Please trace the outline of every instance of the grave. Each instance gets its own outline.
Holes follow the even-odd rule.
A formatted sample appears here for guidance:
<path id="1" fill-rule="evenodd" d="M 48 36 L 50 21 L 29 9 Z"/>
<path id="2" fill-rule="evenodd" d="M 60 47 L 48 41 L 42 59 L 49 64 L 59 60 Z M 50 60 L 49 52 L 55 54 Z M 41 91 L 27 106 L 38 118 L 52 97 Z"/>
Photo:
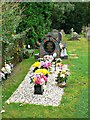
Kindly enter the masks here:
<path id="1" fill-rule="evenodd" d="M 56 53 L 58 58 L 59 56 L 60 58 L 60 47 L 58 42 L 55 37 L 52 36 L 52 34 L 48 34 L 42 41 L 40 45 L 40 58 L 41 58 L 45 55 L 53 55 L 53 53 Z"/>
<path id="2" fill-rule="evenodd" d="M 78 33 L 73 31 L 75 30 L 72 28 L 71 29 L 71 40 L 78 40 L 80 37 Z"/>

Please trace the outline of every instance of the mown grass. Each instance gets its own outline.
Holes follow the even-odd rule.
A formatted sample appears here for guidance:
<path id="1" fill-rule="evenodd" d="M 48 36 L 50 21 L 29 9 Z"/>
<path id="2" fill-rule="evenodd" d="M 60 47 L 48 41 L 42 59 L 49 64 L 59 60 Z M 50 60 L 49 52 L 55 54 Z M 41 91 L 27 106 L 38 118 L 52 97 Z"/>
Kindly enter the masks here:
<path id="1" fill-rule="evenodd" d="M 31 58 L 24 61 L 18 65 L 16 67 L 13 72 L 13 74 L 7 79 L 9 80 L 4 81 L 3 86 L 2 93 L 3 99 L 2 97 L 3 106 L 5 110 L 5 113 L 3 113 L 3 118 L 88 118 L 88 43 L 86 39 L 85 38 L 81 38 L 80 41 L 67 41 L 67 48 L 69 57 L 68 60 L 63 60 L 63 64 L 64 63 L 68 64 L 71 72 L 71 74 L 68 79 L 67 83 L 67 87 L 65 88 L 61 103 L 58 107 L 48 106 L 37 105 L 29 104 L 24 104 L 21 106 L 20 107 L 20 103 L 15 104 L 17 103 L 6 104 L 5 102 L 16 89 L 23 80 L 29 69 L 29 68 L 34 61 L 35 61 L 33 56 Z M 78 56 L 78 58 L 74 58 L 70 55 L 72 54 L 77 54 Z M 67 40 L 66 38 L 65 41 Z"/>

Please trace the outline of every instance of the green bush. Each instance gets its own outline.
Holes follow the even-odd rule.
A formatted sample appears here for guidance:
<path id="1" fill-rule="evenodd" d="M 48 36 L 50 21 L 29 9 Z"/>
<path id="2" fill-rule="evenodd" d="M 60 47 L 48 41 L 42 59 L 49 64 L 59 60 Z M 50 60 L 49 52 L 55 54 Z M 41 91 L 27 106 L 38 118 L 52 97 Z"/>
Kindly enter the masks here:
<path id="1" fill-rule="evenodd" d="M 22 51 L 19 51 L 19 62 L 22 62 L 23 58 L 23 56 Z"/>
<path id="2" fill-rule="evenodd" d="M 27 51 L 25 51 L 24 56 L 25 59 L 29 58 L 29 52 Z"/>

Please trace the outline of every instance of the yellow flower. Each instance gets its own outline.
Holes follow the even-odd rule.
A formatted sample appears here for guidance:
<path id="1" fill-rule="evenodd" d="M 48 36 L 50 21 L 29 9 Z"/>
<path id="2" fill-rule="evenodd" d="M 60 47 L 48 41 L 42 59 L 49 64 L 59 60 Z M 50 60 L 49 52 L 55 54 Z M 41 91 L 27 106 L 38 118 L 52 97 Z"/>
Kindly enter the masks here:
<path id="1" fill-rule="evenodd" d="M 34 78 L 33 81 L 34 83 L 36 80 L 36 78 Z"/>
<path id="2" fill-rule="evenodd" d="M 47 75 L 45 74 L 50 74 L 50 72 L 46 69 L 38 69 L 34 72 L 36 73 L 41 74 Z"/>
<path id="3" fill-rule="evenodd" d="M 60 66 L 62 64 L 60 63 L 56 63 L 56 66 Z"/>
<path id="4" fill-rule="evenodd" d="M 36 67 L 40 67 L 40 62 L 35 62 L 32 66 L 36 68 Z"/>
<path id="5" fill-rule="evenodd" d="M 62 70 L 60 74 L 66 74 L 66 70 Z"/>

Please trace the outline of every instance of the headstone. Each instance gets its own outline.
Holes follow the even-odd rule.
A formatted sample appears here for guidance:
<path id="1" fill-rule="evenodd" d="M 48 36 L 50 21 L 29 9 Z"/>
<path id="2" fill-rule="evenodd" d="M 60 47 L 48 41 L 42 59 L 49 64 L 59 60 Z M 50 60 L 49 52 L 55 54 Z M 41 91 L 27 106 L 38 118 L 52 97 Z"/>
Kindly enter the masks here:
<path id="1" fill-rule="evenodd" d="M 87 26 L 83 26 L 83 32 L 87 32 Z"/>
<path id="2" fill-rule="evenodd" d="M 73 40 L 78 40 L 79 36 L 80 35 L 76 32 L 73 32 Z"/>
<path id="3" fill-rule="evenodd" d="M 71 36 L 73 39 L 73 34 L 74 30 L 75 29 L 71 28 Z"/>
<path id="4" fill-rule="evenodd" d="M 61 29 L 61 30 L 62 39 L 64 35 L 65 37 L 65 33 L 63 29 Z"/>
<path id="5" fill-rule="evenodd" d="M 88 41 L 90 41 L 90 22 L 88 25 L 87 37 Z"/>
<path id="6" fill-rule="evenodd" d="M 71 39 L 74 40 L 78 40 L 79 36 L 80 37 L 78 33 L 73 31 L 75 30 L 72 28 L 71 29 Z"/>
<path id="7" fill-rule="evenodd" d="M 59 56 L 60 58 L 60 48 L 57 40 L 53 37 L 52 36 L 51 34 L 50 34 L 46 36 L 43 40 L 40 45 L 40 58 L 41 58 L 45 55 L 53 55 L 53 53 L 56 53 L 58 58 Z"/>
<path id="8" fill-rule="evenodd" d="M 51 33 L 51 34 L 58 42 L 59 44 L 62 40 L 62 33 L 55 29 L 53 29 Z"/>

